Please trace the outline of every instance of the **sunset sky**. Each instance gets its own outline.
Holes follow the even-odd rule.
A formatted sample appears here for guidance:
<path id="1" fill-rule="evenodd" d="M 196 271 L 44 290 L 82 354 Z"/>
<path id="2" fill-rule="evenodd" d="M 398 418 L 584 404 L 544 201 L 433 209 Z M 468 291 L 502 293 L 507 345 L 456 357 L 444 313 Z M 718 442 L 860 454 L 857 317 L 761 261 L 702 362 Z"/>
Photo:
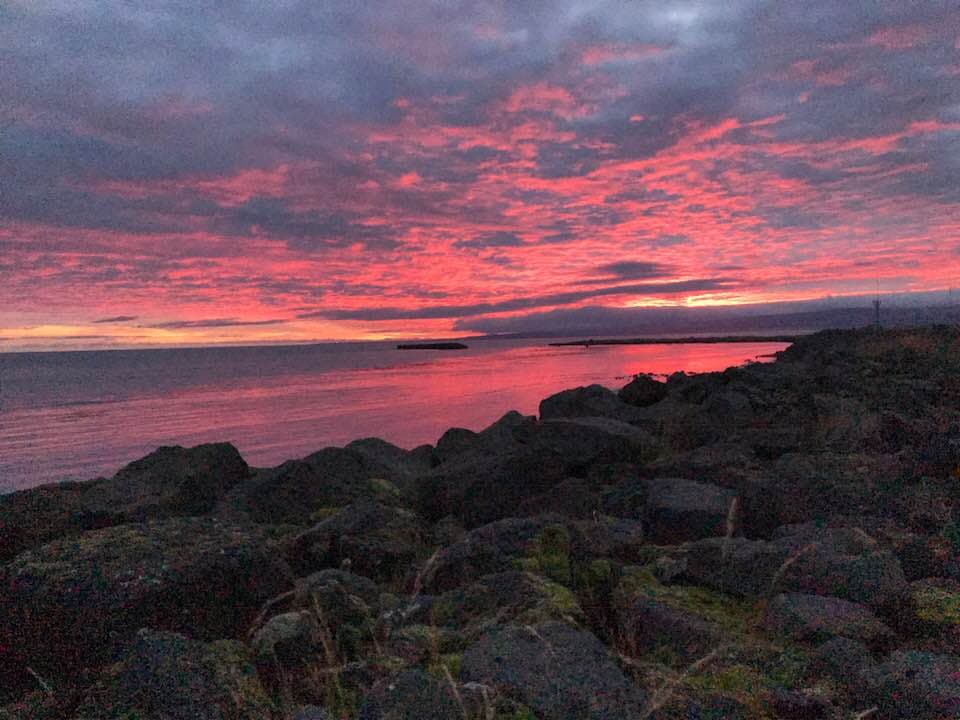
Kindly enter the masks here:
<path id="1" fill-rule="evenodd" d="M 960 7 L 955 1 L 803 2 L 584 0 L 321 2 L 315 0 L 147 2 L 76 0 L 0 0 L 0 350 L 458 335 L 532 329 L 595 313 L 641 313 L 650 307 L 766 303 L 869 293 L 939 291 L 960 283 Z"/>

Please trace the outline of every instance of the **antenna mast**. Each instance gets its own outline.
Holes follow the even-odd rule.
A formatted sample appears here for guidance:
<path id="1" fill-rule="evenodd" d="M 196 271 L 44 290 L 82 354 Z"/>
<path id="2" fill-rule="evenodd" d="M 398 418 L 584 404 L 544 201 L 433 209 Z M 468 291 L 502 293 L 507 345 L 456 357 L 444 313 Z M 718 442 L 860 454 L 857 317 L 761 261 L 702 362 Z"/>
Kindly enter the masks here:
<path id="1" fill-rule="evenodd" d="M 875 314 L 874 324 L 877 329 L 881 328 L 880 311 L 881 303 L 879 291 L 879 278 L 877 278 L 876 283 L 876 294 L 873 303 Z"/>

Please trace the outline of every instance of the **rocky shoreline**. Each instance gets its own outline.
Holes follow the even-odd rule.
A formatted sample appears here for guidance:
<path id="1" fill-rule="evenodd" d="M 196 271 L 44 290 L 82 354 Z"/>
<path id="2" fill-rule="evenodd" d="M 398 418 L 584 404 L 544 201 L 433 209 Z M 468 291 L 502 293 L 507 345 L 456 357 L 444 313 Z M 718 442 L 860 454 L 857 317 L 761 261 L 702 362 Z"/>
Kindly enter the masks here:
<path id="1" fill-rule="evenodd" d="M 0 497 L 0 720 L 278 720 L 363 719 L 539 720 L 837 718 L 935 720 L 960 717 L 960 329 L 939 326 L 897 331 L 828 331 L 801 338 L 774 361 L 700 375 L 674 374 L 664 384 L 641 374 L 618 392 L 595 386 L 564 391 L 541 402 L 539 418 L 510 413 L 480 433 L 451 428 L 433 445 L 406 451 L 372 438 L 265 469 L 250 468 L 230 444 L 161 448 L 109 478 L 39 487 Z"/>

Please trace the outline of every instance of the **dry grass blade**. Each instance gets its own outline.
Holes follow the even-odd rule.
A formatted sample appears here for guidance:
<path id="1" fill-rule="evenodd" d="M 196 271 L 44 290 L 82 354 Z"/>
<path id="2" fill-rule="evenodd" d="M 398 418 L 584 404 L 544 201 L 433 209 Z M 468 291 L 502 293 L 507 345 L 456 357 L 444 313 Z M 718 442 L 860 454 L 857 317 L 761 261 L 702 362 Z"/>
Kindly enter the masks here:
<path id="1" fill-rule="evenodd" d="M 251 624 L 247 634 L 250 639 L 260 626 L 269 612 L 277 605 L 283 602 L 296 594 L 297 590 L 291 590 L 271 599 L 265 603 L 260 612 Z"/>
<path id="2" fill-rule="evenodd" d="M 653 694 L 639 716 L 638 720 L 646 720 L 667 704 L 674 694 L 678 686 L 691 675 L 704 668 L 716 659 L 728 647 L 724 645 L 719 647 L 690 665 L 681 673 L 667 682 Z"/>
<path id="3" fill-rule="evenodd" d="M 779 583 L 788 569 L 800 559 L 805 554 L 819 547 L 820 543 L 815 541 L 808 544 L 786 559 L 777 570 L 772 579 L 767 594 L 767 598 L 773 595 Z"/>
<path id="4" fill-rule="evenodd" d="M 454 680 L 449 670 L 446 665 L 441 665 L 445 677 L 450 687 L 455 699 L 459 706 L 465 720 L 470 720 L 468 712 Z"/>
<path id="5" fill-rule="evenodd" d="M 47 695 L 53 697 L 55 694 L 51 685 L 45 680 L 35 671 L 31 667 L 27 666 L 26 669 L 27 673 L 33 677 Z"/>

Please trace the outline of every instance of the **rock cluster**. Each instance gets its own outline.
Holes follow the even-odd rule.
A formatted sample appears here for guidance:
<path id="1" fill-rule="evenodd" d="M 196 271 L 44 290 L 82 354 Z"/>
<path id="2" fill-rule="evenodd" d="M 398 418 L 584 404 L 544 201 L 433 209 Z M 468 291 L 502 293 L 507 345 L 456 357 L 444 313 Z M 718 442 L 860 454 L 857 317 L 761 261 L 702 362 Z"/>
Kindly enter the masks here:
<path id="1" fill-rule="evenodd" d="M 267 469 L 251 469 L 229 444 L 160 449 L 109 478 L 41 487 L 0 497 L 0 720 L 399 720 L 407 718 L 530 720 L 853 718 L 912 720 L 960 718 L 960 330 L 935 326 L 916 330 L 823 332 L 801 339 L 772 362 L 701 375 L 639 376 L 618 393 L 599 386 L 567 390 L 543 401 L 538 418 L 509 413 L 484 431 L 450 430 L 434 445 L 407 451 L 372 438 Z"/>

